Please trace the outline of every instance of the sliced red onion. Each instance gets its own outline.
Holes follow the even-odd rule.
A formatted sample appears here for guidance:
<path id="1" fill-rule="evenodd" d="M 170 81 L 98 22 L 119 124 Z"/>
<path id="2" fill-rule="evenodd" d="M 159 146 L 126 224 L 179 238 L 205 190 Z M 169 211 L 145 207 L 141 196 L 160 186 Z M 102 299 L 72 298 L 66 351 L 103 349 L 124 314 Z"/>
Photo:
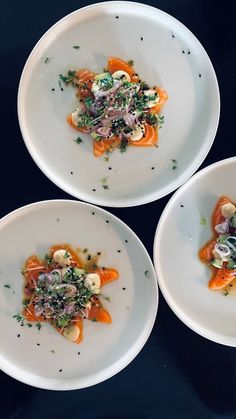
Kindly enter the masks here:
<path id="1" fill-rule="evenodd" d="M 215 245 L 215 249 L 220 256 L 222 257 L 226 257 L 230 255 L 231 253 L 231 251 L 228 245 L 218 243 Z"/>
<path id="2" fill-rule="evenodd" d="M 60 283 L 62 279 L 62 271 L 59 269 L 55 269 L 50 272 L 50 276 L 52 277 L 51 282 L 51 284 Z"/>
<path id="3" fill-rule="evenodd" d="M 229 218 L 226 218 L 224 222 L 220 224 L 217 224 L 215 227 L 215 231 L 219 234 L 224 234 L 228 232 L 229 230 L 229 220 L 230 222 Z"/>
<path id="4" fill-rule="evenodd" d="M 96 129 L 96 133 L 99 135 L 103 136 L 104 137 L 108 137 L 111 133 L 111 128 L 109 127 L 100 127 Z"/>
<path id="5" fill-rule="evenodd" d="M 35 316 L 39 317 L 40 316 L 41 316 L 44 310 L 42 306 L 37 304 L 36 304 L 34 308 L 34 312 Z"/>
<path id="6" fill-rule="evenodd" d="M 65 306 L 64 312 L 65 310 L 65 313 L 70 314 L 72 314 L 74 312 L 75 308 L 75 303 L 73 302 L 69 303 Z"/>

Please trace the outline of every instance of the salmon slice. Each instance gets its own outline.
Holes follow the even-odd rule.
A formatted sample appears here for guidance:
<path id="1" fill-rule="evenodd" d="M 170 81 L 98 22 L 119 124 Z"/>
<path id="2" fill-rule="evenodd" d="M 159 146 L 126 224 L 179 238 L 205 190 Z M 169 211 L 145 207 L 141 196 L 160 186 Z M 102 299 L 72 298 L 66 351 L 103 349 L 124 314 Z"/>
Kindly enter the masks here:
<path id="1" fill-rule="evenodd" d="M 131 79 L 131 82 L 137 82 L 139 78 L 136 74 L 132 66 L 130 65 L 125 61 L 119 58 L 115 57 L 109 57 L 108 62 L 108 71 L 113 74 L 115 72 L 119 70 L 126 71 L 124 72 L 128 73 Z"/>
<path id="2" fill-rule="evenodd" d="M 157 143 L 158 139 L 158 132 L 157 127 L 154 127 L 146 123 L 145 126 L 145 133 L 142 139 L 138 141 L 135 141 L 129 140 L 129 144 L 133 146 L 153 146 Z"/>
<path id="3" fill-rule="evenodd" d="M 101 282 L 101 286 L 105 286 L 104 285 L 117 279 L 118 279 L 119 275 L 118 271 L 112 268 L 99 268 L 94 272 L 96 273 L 100 276 Z"/>
<path id="4" fill-rule="evenodd" d="M 107 151 L 113 151 L 114 147 L 116 147 L 120 142 L 120 141 L 119 137 L 114 137 L 110 139 L 105 138 L 99 141 L 95 141 L 94 139 L 94 153 L 95 157 L 99 157 L 105 153 Z"/>
<path id="5" fill-rule="evenodd" d="M 78 83 L 78 88 L 77 93 L 79 97 L 84 98 L 91 95 L 91 90 L 93 82 L 95 78 L 95 74 L 92 72 L 86 69 L 81 69 L 76 72 L 76 77 L 78 80 L 77 85 Z"/>
<path id="6" fill-rule="evenodd" d="M 91 308 L 89 312 L 89 314 L 88 319 L 94 321 L 105 323 L 111 323 L 112 321 L 111 317 L 107 310 L 102 307 L 100 300 L 96 297 L 94 297 Z"/>
<path id="7" fill-rule="evenodd" d="M 202 262 L 210 262 L 213 258 L 212 252 L 217 242 L 215 239 L 212 239 L 206 243 L 200 250 L 199 253 L 199 257 Z"/>
<path id="8" fill-rule="evenodd" d="M 232 282 L 236 275 L 236 270 L 234 269 L 220 268 L 222 269 L 217 269 L 217 272 L 213 274 L 213 276 L 210 281 L 209 284 L 209 288 L 213 290 L 218 290 L 223 288 Z"/>
<path id="9" fill-rule="evenodd" d="M 76 130 L 80 132 L 87 133 L 89 132 L 88 128 L 84 126 L 85 127 L 79 127 L 73 124 L 72 118 L 72 114 L 69 114 L 67 117 L 67 121 L 70 126 Z"/>
<path id="10" fill-rule="evenodd" d="M 212 226 L 214 233 L 215 231 L 215 226 L 224 222 L 225 218 L 222 214 L 221 209 L 221 207 L 225 204 L 233 202 L 227 197 L 225 196 L 221 196 L 217 202 L 212 215 Z"/>
<path id="11" fill-rule="evenodd" d="M 28 306 L 24 308 L 22 313 L 25 319 L 30 322 L 43 322 L 47 321 L 42 317 L 44 316 L 37 316 L 35 315 L 34 306 L 32 302 L 31 304 L 27 305 Z"/>
<path id="12" fill-rule="evenodd" d="M 159 102 L 153 107 L 150 110 L 151 113 L 155 113 L 155 114 L 160 112 L 160 111 L 163 107 L 167 101 L 168 97 L 168 96 L 164 88 L 160 87 L 156 87 L 155 89 L 159 96 Z"/>

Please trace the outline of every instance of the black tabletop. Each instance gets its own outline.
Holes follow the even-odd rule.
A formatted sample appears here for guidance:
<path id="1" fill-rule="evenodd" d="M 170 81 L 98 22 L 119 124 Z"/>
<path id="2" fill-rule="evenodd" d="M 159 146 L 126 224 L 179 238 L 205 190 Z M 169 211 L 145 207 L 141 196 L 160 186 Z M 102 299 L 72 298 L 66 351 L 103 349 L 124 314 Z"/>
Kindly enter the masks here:
<path id="1" fill-rule="evenodd" d="M 83 390 L 63 392 L 41 390 L 23 384 L 0 372 L 0 419 L 52 419 L 68 418 L 91 419 L 131 419 L 220 418 L 236 418 L 236 354 L 235 349 L 211 342 L 196 334 L 179 321 L 168 306 L 162 296 L 160 298 L 157 319 L 150 337 L 143 349 L 130 365 L 115 376 L 100 384 Z M 0 164 L 1 192 L 0 217 L 21 206 L 40 200 L 60 198 L 72 198 L 49 181 L 36 165 L 25 147 L 19 128 L 16 107 L 17 92 L 20 75 L 28 55 L 37 41 L 51 25 L 70 12 L 91 3 L 88 1 L 64 0 L 34 2 L 13 0 L 1 2 L 0 21 L 1 76 L 0 81 L 1 105 L 1 141 Z M 174 16 L 189 28 L 200 41 L 210 56 L 218 78 L 221 96 L 221 118 L 215 141 L 207 157 L 201 167 L 234 155 L 235 149 L 235 125 L 236 69 L 235 18 L 230 2 L 217 2 L 209 0 L 151 0 L 147 3 L 154 6 Z M 133 208 L 107 208 L 114 214 L 130 226 L 143 242 L 152 258 L 153 239 L 158 220 L 171 195 L 158 201 Z M 145 226 L 139 220 L 145 218 L 148 222 Z"/>

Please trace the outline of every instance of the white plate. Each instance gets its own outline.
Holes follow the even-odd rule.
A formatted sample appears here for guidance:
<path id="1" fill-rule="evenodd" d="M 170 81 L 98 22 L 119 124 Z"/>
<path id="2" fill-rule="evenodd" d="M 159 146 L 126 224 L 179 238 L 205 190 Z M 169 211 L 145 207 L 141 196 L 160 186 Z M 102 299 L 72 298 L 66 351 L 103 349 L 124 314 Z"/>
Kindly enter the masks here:
<path id="1" fill-rule="evenodd" d="M 91 205 L 68 200 L 54 200 L 41 202 L 22 207 L 3 218 L 0 223 L 0 321 L 2 325 L 0 347 L 0 368 L 8 374 L 21 381 L 40 388 L 59 390 L 77 389 L 93 385 L 114 375 L 132 361 L 144 345 L 152 329 L 156 315 L 158 303 L 158 292 L 154 268 L 144 247 L 135 234 L 120 220 L 108 212 Z M 84 320 L 84 338 L 82 343 L 78 345 L 71 343 L 59 335 L 50 325 L 44 324 L 39 332 L 36 328 L 21 327 L 12 316 L 22 311 L 22 295 L 23 283 L 21 268 L 27 257 L 34 253 L 44 257 L 50 245 L 65 242 L 70 243 L 74 247 L 88 248 L 91 253 L 102 252 L 98 265 L 114 267 L 120 272 L 120 279 L 103 287 L 103 294 L 111 298 L 110 302 L 103 297 L 103 303 L 111 315 L 113 322 L 109 326 Z M 3 286 L 8 284 L 10 288 Z"/>
<path id="2" fill-rule="evenodd" d="M 40 169 L 60 188 L 77 198 L 103 206 L 125 207 L 138 205 L 153 201 L 166 195 L 178 187 L 194 173 L 207 155 L 215 136 L 218 124 L 220 105 L 218 86 L 214 70 L 207 54 L 197 39 L 185 26 L 169 15 L 155 8 L 137 3 L 115 1 L 92 5 L 71 13 L 53 26 L 39 41 L 30 55 L 23 71 L 19 87 L 18 100 L 18 113 L 21 131 L 28 150 Z M 79 136 L 66 122 L 66 115 L 76 108 L 75 92 L 73 88 L 63 86 L 62 92 L 58 83 L 60 73 L 65 74 L 70 69 L 85 67 L 99 73 L 107 63 L 107 59 L 110 55 L 134 60 L 135 68 L 139 75 L 151 85 L 157 84 L 164 87 L 168 93 L 169 99 L 163 111 L 165 118 L 165 124 L 159 132 L 159 148 L 142 148 L 130 147 L 127 152 L 122 154 L 117 150 L 111 155 L 109 163 L 93 156 L 91 137 L 82 135 L 84 141 L 79 146 L 74 140 Z M 102 178 L 106 178 L 109 188 L 105 190 L 102 184 Z M 177 160 L 177 168 L 173 171 L 173 160 Z M 73 45 L 79 45 L 80 49 L 74 49 Z"/>
<path id="3" fill-rule="evenodd" d="M 159 221 L 155 237 L 154 248 L 154 260 L 160 288 L 168 304 L 179 318 L 194 331 L 211 340 L 225 345 L 236 346 L 236 294 L 233 290 L 227 297 L 223 292 L 209 290 L 208 284 L 212 271 L 198 259 L 198 251 L 212 236 L 210 221 L 213 210 L 219 197 L 225 195 L 236 201 L 235 181 L 236 165 L 236 158 L 230 158 L 214 164 L 202 170 L 195 175 L 175 193 L 168 203 Z"/>

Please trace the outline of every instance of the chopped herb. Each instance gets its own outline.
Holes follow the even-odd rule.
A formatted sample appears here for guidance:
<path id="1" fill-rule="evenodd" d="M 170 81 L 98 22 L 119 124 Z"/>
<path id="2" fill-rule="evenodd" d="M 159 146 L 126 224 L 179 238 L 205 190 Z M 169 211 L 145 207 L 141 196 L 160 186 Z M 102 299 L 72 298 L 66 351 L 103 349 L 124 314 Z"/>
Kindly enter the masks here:
<path id="1" fill-rule="evenodd" d="M 27 326 L 30 328 L 32 328 L 32 324 L 31 323 L 27 323 Z"/>
<path id="2" fill-rule="evenodd" d="M 45 64 L 50 62 L 50 58 L 48 57 L 47 56 L 44 60 L 44 62 Z"/>
<path id="3" fill-rule="evenodd" d="M 174 170 L 178 168 L 177 163 L 178 163 L 176 159 L 171 159 L 172 163 L 173 163 L 172 168 L 172 170 Z"/>
<path id="4" fill-rule="evenodd" d="M 74 141 L 78 144 L 81 144 L 83 141 L 81 137 L 77 137 Z"/>
<path id="5" fill-rule="evenodd" d="M 158 126 L 161 128 L 165 121 L 164 120 L 164 114 L 163 116 L 157 115 L 158 122 Z"/>
<path id="6" fill-rule="evenodd" d="M 119 146 L 120 152 L 123 153 L 127 151 L 128 145 L 128 140 L 126 138 L 122 138 L 122 139 Z"/>
<path id="7" fill-rule="evenodd" d="M 108 156 L 104 158 L 105 163 L 106 162 L 109 162 L 109 157 Z"/>
<path id="8" fill-rule="evenodd" d="M 97 322 L 97 319 L 95 318 L 90 319 L 94 322 Z"/>
<path id="9" fill-rule="evenodd" d="M 63 88 L 62 88 L 60 80 L 58 80 L 58 83 L 61 91 L 63 91 Z"/>
<path id="10" fill-rule="evenodd" d="M 66 76 L 65 76 L 61 74 L 59 74 L 59 81 L 62 80 L 66 85 L 71 84 L 74 86 L 76 86 L 76 80 L 75 82 L 76 75 L 76 71 L 73 71 L 69 70 Z"/>
<path id="11" fill-rule="evenodd" d="M 83 248 L 83 253 L 85 253 L 89 250 L 86 248 L 84 250 Z"/>
<path id="12" fill-rule="evenodd" d="M 133 66 L 134 64 L 134 60 L 130 59 L 132 60 L 128 60 L 127 62 L 129 66 Z"/>
<path id="13" fill-rule="evenodd" d="M 67 259 L 71 257 L 71 255 L 66 251 L 64 255 L 64 258 Z"/>
<path id="14" fill-rule="evenodd" d="M 5 284 L 4 287 L 10 289 L 12 287 L 8 284 Z"/>
<path id="15" fill-rule="evenodd" d="M 20 323 L 21 326 L 24 326 L 25 318 L 21 315 L 18 313 L 18 314 L 11 316 L 14 318 L 15 318 L 18 323 Z"/>
<path id="16" fill-rule="evenodd" d="M 73 48 L 75 49 L 79 49 L 81 47 L 78 45 L 74 45 Z"/>
<path id="17" fill-rule="evenodd" d="M 224 292 L 224 296 L 228 296 L 229 295 L 229 291 L 226 289 Z"/>
<path id="18" fill-rule="evenodd" d="M 35 326 L 38 330 L 39 332 L 42 326 L 40 325 L 42 324 L 38 322 L 38 323 L 35 324 Z"/>
<path id="19" fill-rule="evenodd" d="M 44 259 L 48 266 L 50 266 L 53 262 L 53 258 L 47 254 L 46 254 L 44 258 Z"/>
<path id="20" fill-rule="evenodd" d="M 149 270 L 146 270 L 144 274 L 145 274 L 146 278 L 150 279 L 150 274 Z"/>
<path id="21" fill-rule="evenodd" d="M 107 185 L 102 185 L 102 187 L 106 190 L 110 189 L 109 188 L 109 186 Z"/>
<path id="22" fill-rule="evenodd" d="M 201 215 L 200 222 L 201 225 L 204 226 L 207 224 L 207 221 L 205 217 Z"/>
<path id="23" fill-rule="evenodd" d="M 109 302 L 111 302 L 111 298 L 108 296 L 106 296 L 103 298 Z"/>
<path id="24" fill-rule="evenodd" d="M 56 350 L 51 350 L 51 354 L 52 352 L 54 355 L 55 351 Z"/>

